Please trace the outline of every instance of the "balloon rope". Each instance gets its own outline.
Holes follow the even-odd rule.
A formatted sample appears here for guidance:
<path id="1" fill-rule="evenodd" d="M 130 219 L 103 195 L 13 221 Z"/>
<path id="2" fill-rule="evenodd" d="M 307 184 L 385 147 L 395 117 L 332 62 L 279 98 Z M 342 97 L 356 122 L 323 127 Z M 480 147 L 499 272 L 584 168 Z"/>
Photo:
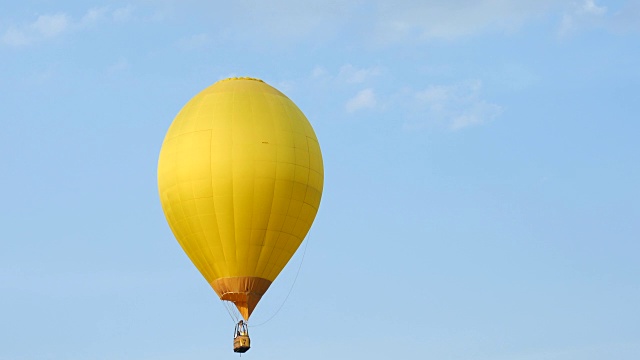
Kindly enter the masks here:
<path id="1" fill-rule="evenodd" d="M 227 305 L 228 305 L 236 323 L 241 319 L 242 319 L 242 316 L 237 308 L 233 302 L 227 301 Z"/>
<path id="2" fill-rule="evenodd" d="M 228 301 L 224 300 L 222 300 L 223 305 L 227 311 L 227 312 L 231 318 L 231 319 L 234 323 L 234 324 L 238 322 L 238 320 L 237 316 L 234 316 L 233 312 L 230 308 L 230 305 Z"/>
<path id="3" fill-rule="evenodd" d="M 265 324 L 275 317 L 280 311 L 283 307 L 292 292 L 293 289 L 301 269 L 306 253 L 309 242 L 309 236 L 307 236 L 305 247 L 303 253 L 296 275 L 290 288 L 285 298 L 278 309 L 277 309 L 275 313 L 265 321 L 259 324 L 255 325 L 251 325 L 248 327 L 256 327 L 261 326 Z"/>

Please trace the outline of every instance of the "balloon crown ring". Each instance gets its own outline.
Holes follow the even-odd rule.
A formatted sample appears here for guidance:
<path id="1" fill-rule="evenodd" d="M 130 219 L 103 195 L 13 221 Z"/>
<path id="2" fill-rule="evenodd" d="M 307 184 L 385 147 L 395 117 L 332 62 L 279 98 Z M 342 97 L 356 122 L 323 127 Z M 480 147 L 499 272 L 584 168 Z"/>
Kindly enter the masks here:
<path id="1" fill-rule="evenodd" d="M 232 77 L 224 79 L 218 81 L 220 82 L 236 80 L 250 80 L 254 81 L 263 82 L 264 84 L 264 81 L 260 79 L 251 77 Z"/>

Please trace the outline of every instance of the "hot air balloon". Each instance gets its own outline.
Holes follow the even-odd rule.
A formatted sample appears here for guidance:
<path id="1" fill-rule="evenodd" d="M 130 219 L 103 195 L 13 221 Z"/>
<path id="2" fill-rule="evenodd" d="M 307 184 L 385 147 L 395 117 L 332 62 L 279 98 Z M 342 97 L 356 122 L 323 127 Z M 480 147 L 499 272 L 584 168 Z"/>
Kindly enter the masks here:
<path id="1" fill-rule="evenodd" d="M 244 319 L 235 326 L 246 336 L 246 341 L 234 341 L 234 352 L 245 352 L 250 348 L 246 325 L 257 304 L 305 238 L 316 216 L 320 204 L 324 178 L 323 161 L 317 137 L 310 123 L 298 107 L 280 91 L 258 79 L 242 77 L 221 80 L 200 92 L 181 109 L 168 130 L 159 155 L 158 166 L 158 186 L 161 203 L 167 222 L 181 247 L 221 300 L 233 302 Z"/>

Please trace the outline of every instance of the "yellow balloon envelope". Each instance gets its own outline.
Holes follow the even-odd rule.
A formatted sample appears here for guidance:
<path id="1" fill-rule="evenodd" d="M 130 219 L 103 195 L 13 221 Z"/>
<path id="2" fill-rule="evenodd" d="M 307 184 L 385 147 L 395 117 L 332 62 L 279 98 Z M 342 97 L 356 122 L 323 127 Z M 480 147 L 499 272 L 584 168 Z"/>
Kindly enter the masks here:
<path id="1" fill-rule="evenodd" d="M 314 130 L 304 115 L 292 101 L 279 91 L 260 80 L 249 78 L 232 78 L 217 82 L 192 98 L 180 111 L 168 130 L 160 152 L 158 164 L 158 185 L 161 202 L 168 224 L 184 251 L 221 299 L 233 302 L 247 321 L 258 302 L 298 248 L 308 232 L 319 208 L 323 187 L 324 173 L 321 152 Z"/>

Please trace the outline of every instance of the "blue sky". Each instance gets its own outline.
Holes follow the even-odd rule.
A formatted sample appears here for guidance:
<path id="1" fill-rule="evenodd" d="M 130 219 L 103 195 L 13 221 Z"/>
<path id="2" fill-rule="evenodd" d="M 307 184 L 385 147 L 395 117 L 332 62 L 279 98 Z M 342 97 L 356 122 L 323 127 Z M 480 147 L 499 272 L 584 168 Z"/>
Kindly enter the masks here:
<path id="1" fill-rule="evenodd" d="M 164 134 L 177 112 L 192 96 L 215 81 L 232 76 L 259 77 L 287 94 L 311 120 L 320 141 L 325 163 L 325 189 L 320 211 L 308 238 L 308 248 L 292 294 L 274 319 L 251 330 L 253 347 L 246 357 L 290 359 L 385 359 L 394 358 L 474 360 L 634 360 L 640 358 L 640 144 L 640 2 L 636 0 L 438 1 L 388 1 L 274 2 L 138 1 L 3 1 L 0 13 L 0 182 L 2 188 L 0 268 L 0 359 L 230 359 L 233 323 L 211 289 L 182 252 L 166 224 L 157 195 L 156 164 Z M 254 325 L 268 319 L 279 307 L 291 287 L 302 257 L 297 254 L 253 313 Z"/>

